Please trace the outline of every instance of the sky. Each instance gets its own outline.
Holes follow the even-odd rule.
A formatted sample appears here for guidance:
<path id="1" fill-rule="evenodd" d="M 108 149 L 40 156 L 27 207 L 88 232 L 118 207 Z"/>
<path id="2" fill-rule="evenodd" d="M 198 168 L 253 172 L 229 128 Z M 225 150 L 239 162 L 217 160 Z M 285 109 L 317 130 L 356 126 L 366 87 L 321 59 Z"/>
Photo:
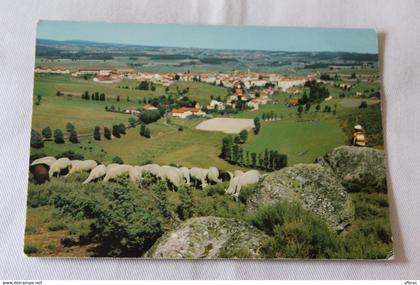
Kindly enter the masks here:
<path id="1" fill-rule="evenodd" d="M 153 46 L 162 46 L 196 48 L 221 49 L 268 50 L 281 51 L 306 51 L 310 52 L 321 51 L 340 51 L 366 53 L 377 53 L 377 39 L 376 32 L 371 29 L 342 29 L 320 28 L 273 27 L 241 26 L 193 25 L 155 24 L 113 23 L 87 22 L 50 21 L 40 21 L 38 24 L 37 39 L 64 40 L 82 40 L 107 43 L 134 44 Z"/>

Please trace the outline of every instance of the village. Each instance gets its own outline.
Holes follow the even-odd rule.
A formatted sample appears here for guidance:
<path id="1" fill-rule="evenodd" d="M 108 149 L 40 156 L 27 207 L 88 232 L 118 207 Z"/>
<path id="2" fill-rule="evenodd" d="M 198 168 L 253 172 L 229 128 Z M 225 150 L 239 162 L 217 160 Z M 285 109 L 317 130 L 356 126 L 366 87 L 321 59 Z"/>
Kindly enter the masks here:
<path id="1" fill-rule="evenodd" d="M 288 102 L 291 106 L 296 106 L 303 87 L 305 82 L 314 80 L 328 84 L 328 82 L 320 79 L 320 73 L 311 73 L 305 76 L 287 76 L 275 73 L 266 73 L 246 71 L 235 71 L 231 73 L 212 72 L 200 73 L 187 71 L 180 73 L 152 73 L 140 72 L 133 69 L 112 69 L 90 68 L 79 68 L 75 70 L 58 68 L 44 67 L 39 66 L 35 68 L 35 73 L 42 74 L 56 74 L 69 75 L 76 78 L 84 78 L 98 84 L 116 84 L 124 80 L 131 80 L 169 87 L 177 81 L 186 82 L 200 82 L 222 87 L 230 90 L 229 95 L 225 98 L 211 96 L 207 104 L 203 106 L 197 103 L 193 106 L 184 106 L 170 110 L 172 116 L 184 119 L 191 116 L 205 117 L 211 112 L 223 111 L 228 108 L 233 109 L 241 109 L 258 110 L 259 106 L 267 104 L 270 100 L 270 96 L 277 92 L 284 92 L 290 95 Z M 141 111 L 156 110 L 156 106 L 147 103 L 143 105 L 142 110 L 137 107 L 128 107 L 122 112 L 133 115 L 138 115 Z M 351 83 L 341 83 L 340 88 L 347 89 L 351 88 Z"/>

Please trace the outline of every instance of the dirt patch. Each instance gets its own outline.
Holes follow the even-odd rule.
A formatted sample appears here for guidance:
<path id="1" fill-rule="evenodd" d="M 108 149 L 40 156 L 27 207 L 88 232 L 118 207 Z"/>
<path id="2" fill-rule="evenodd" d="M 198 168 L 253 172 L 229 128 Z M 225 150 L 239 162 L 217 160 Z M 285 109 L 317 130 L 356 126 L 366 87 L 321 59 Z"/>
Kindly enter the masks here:
<path id="1" fill-rule="evenodd" d="M 196 129 L 200 130 L 211 131 L 220 131 L 226 133 L 238 133 L 243 130 L 250 129 L 254 128 L 254 123 L 253 119 L 248 119 L 226 118 L 213 118 L 215 119 L 210 119 L 203 122 L 196 126 Z"/>

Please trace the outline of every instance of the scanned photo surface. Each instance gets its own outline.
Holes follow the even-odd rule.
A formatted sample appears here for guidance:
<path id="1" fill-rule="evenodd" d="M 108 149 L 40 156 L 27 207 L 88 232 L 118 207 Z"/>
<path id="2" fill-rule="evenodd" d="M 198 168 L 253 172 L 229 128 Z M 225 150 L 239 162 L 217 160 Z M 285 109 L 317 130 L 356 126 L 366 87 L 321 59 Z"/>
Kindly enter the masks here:
<path id="1" fill-rule="evenodd" d="M 393 255 L 392 234 L 389 219 L 383 130 L 381 119 L 381 89 L 378 57 L 377 36 L 374 30 L 237 26 L 170 25 L 50 21 L 39 21 L 35 51 L 32 121 L 24 253 L 29 256 L 46 257 L 126 257 L 172 259 L 246 258 L 259 259 L 391 259 Z"/>

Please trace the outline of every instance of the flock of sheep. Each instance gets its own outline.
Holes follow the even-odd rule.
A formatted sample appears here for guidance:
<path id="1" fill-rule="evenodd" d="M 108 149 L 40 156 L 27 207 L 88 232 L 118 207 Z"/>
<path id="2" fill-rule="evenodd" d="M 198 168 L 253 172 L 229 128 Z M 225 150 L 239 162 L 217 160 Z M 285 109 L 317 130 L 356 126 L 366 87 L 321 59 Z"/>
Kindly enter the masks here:
<path id="1" fill-rule="evenodd" d="M 128 176 L 133 183 L 138 183 L 148 173 L 159 179 L 168 183 L 173 190 L 177 189 L 183 185 L 201 187 L 203 190 L 207 185 L 226 181 L 230 181 L 225 193 L 238 197 L 242 186 L 253 184 L 258 182 L 261 176 L 258 170 L 251 170 L 244 172 L 238 170 L 233 173 L 221 170 L 215 167 L 211 167 L 207 169 L 195 167 L 190 168 L 165 165 L 161 166 L 157 164 L 148 164 L 140 166 L 134 166 L 126 164 L 110 164 L 106 166 L 93 160 L 71 160 L 65 157 L 57 159 L 53 157 L 49 156 L 34 160 L 30 165 L 30 169 L 33 174 L 36 183 L 44 183 L 54 176 L 64 175 L 66 177 L 75 173 L 89 172 L 89 177 L 81 184 L 86 184 L 97 181 L 101 178 L 105 182 L 124 176 Z"/>

